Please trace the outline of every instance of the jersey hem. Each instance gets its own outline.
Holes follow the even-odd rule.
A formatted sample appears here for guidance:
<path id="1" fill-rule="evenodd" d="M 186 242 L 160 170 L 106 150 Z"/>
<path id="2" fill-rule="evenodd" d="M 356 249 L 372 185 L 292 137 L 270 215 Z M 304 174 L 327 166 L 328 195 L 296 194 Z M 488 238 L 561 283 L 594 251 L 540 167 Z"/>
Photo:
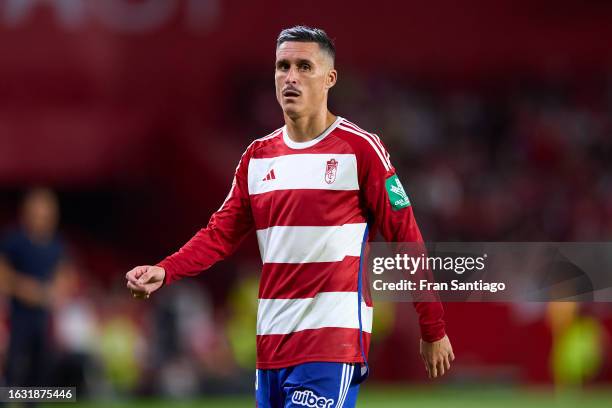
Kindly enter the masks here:
<path id="1" fill-rule="evenodd" d="M 343 358 L 324 356 L 313 356 L 290 360 L 284 360 L 272 362 L 256 362 L 256 369 L 280 369 L 298 365 L 311 362 L 326 362 L 349 363 L 364 363 L 362 356 L 357 356 L 349 358 Z"/>

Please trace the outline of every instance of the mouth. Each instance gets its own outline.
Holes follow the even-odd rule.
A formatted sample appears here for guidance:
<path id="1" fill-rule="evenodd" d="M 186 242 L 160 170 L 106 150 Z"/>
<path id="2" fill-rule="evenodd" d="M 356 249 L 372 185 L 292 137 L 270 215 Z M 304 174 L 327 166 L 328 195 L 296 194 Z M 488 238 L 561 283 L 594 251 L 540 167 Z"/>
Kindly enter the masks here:
<path id="1" fill-rule="evenodd" d="M 299 97 L 301 93 L 299 91 L 291 89 L 290 89 L 283 91 L 282 95 L 285 97 Z"/>

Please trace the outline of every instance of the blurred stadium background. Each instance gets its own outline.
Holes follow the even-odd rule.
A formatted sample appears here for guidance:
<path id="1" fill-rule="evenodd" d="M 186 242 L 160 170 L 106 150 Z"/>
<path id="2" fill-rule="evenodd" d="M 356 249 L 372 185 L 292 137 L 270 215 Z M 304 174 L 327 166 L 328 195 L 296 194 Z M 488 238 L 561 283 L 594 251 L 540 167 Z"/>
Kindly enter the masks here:
<path id="1" fill-rule="evenodd" d="M 426 241 L 611 241 L 612 233 L 612 3 L 604 1 L 454 1 L 357 3 L 343 0 L 314 6 L 311 2 L 192 0 L 0 0 L 0 226 L 7 231 L 17 222 L 21 195 L 31 185 L 46 185 L 57 191 L 61 212 L 60 228 L 75 267 L 62 275 L 54 300 L 52 328 L 48 334 L 54 385 L 79 385 L 80 399 L 92 405 L 162 406 L 184 400 L 184 406 L 252 406 L 257 277 L 260 263 L 253 237 L 230 259 L 195 279 L 168 287 L 148 302 L 134 302 L 125 290 L 123 276 L 133 265 L 156 262 L 176 249 L 204 224 L 225 197 L 238 159 L 249 142 L 282 125 L 282 116 L 273 93 L 274 38 L 283 27 L 300 23 L 323 27 L 337 41 L 339 84 L 332 92 L 332 110 L 381 135 L 412 201 Z M 611 304 L 447 304 L 448 331 L 458 359 L 448 376 L 432 385 L 426 378 L 418 352 L 418 330 L 411 304 L 377 304 L 371 360 L 372 375 L 364 387 L 360 407 L 558 406 L 612 406 Z M 8 352 L 8 298 L 0 297 L 0 368 Z"/>

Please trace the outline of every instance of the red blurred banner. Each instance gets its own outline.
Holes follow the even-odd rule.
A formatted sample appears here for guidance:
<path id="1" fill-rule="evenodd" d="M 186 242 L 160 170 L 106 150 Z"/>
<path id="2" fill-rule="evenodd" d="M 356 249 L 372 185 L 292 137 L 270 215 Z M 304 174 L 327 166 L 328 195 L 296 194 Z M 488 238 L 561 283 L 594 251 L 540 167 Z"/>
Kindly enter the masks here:
<path id="1" fill-rule="evenodd" d="M 276 0 L 252 2 L 205 0 L 0 0 L 0 183 L 10 185 L 32 180 L 77 184 L 105 182 L 113 173 L 130 167 L 129 162 L 150 143 L 155 143 L 161 129 L 169 129 L 171 139 L 184 137 L 178 127 L 194 118 L 214 128 L 239 120 L 239 113 L 228 108 L 228 87 L 235 87 L 240 78 L 264 75 L 272 66 L 275 37 L 283 27 L 300 23 L 324 27 L 337 42 L 339 72 L 366 71 L 374 75 L 426 76 L 436 79 L 483 77 L 518 71 L 533 71 L 555 76 L 573 72 L 603 72 L 612 66 L 610 47 L 612 5 L 606 2 L 554 1 L 509 1 L 358 2 L 352 1 L 287 3 Z M 244 135 L 248 139 L 259 135 Z"/>

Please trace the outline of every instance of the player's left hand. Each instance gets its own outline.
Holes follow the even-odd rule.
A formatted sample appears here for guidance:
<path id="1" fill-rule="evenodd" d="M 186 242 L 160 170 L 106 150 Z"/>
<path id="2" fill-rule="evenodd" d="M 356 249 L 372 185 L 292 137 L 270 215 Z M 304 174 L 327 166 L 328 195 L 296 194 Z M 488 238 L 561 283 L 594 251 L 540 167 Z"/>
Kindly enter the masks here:
<path id="1" fill-rule="evenodd" d="M 420 344 L 420 353 L 425 365 L 429 378 L 436 378 L 445 374 L 450 368 L 450 362 L 454 360 L 455 358 L 450 341 L 446 335 L 441 339 L 432 343 L 426 342 L 421 339 Z"/>

